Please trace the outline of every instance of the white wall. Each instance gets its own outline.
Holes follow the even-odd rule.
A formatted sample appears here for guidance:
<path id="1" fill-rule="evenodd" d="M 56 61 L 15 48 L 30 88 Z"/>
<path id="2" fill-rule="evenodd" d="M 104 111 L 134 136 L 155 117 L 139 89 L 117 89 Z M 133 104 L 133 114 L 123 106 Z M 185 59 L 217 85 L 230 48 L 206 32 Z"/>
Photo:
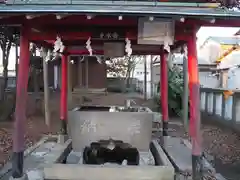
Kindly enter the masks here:
<path id="1" fill-rule="evenodd" d="M 212 63 L 216 62 L 216 61 L 220 56 L 222 53 L 221 45 L 220 44 L 213 41 L 209 40 L 206 45 L 198 50 L 198 57 L 205 60 L 208 63 Z"/>
<path id="2" fill-rule="evenodd" d="M 232 89 L 240 89 L 240 83 L 239 79 L 240 75 L 240 68 L 236 68 L 238 69 L 229 70 L 228 72 L 227 87 L 227 88 Z"/>
<path id="3" fill-rule="evenodd" d="M 172 58 L 173 63 L 179 64 L 183 64 L 183 55 L 179 53 L 175 53 Z M 209 62 L 207 58 L 203 58 L 205 57 L 200 55 L 202 54 L 198 55 L 198 64 L 200 65 L 213 64 Z"/>
<path id="4" fill-rule="evenodd" d="M 213 76 L 211 72 L 199 72 L 199 75 L 200 85 L 204 87 L 214 88 L 218 88 L 220 85 L 220 78 L 216 77 L 218 76 Z"/>
<path id="5" fill-rule="evenodd" d="M 218 68 L 222 69 L 223 68 L 230 68 L 236 65 L 239 65 L 240 63 L 240 50 L 236 51 L 235 51 L 230 54 L 227 56 L 225 58 L 220 64 Z"/>

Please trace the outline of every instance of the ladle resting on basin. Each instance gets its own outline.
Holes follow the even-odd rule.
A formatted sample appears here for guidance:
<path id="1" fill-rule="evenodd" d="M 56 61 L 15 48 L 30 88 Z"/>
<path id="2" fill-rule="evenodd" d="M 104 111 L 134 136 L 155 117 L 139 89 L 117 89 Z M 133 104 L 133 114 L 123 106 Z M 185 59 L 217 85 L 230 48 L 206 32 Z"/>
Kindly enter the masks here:
<path id="1" fill-rule="evenodd" d="M 94 164 L 98 165 L 108 163 L 115 163 L 121 165 L 125 159 L 127 161 L 127 165 L 138 165 L 139 163 L 139 154 L 138 150 L 127 143 L 125 143 L 121 141 L 116 141 L 109 139 L 111 140 L 102 140 L 98 142 L 95 142 L 91 143 L 90 147 L 85 147 L 84 149 L 83 156 L 83 160 L 84 164 Z"/>

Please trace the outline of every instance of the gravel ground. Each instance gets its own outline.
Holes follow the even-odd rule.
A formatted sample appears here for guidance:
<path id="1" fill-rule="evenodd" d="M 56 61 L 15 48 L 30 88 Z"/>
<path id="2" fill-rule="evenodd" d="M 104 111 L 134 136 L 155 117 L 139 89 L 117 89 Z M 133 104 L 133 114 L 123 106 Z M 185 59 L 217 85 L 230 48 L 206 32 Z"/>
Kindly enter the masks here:
<path id="1" fill-rule="evenodd" d="M 202 126 L 203 142 L 203 146 L 205 154 L 206 152 L 206 157 L 211 164 L 216 168 L 217 172 L 223 175 L 226 179 L 231 180 L 240 180 L 240 136 L 228 129 L 212 124 L 208 124 L 204 123 Z M 184 128 L 182 124 L 179 119 L 172 119 L 173 124 L 170 123 L 169 128 L 173 130 L 169 134 L 172 136 L 188 138 L 187 132 L 185 134 Z"/>
<path id="2" fill-rule="evenodd" d="M 203 124 L 202 128 L 203 132 L 203 137 L 204 141 L 203 143 L 204 151 L 208 153 L 207 159 L 213 163 L 216 168 L 216 170 L 230 180 L 240 180 L 240 136 L 234 133 L 230 130 L 211 124 Z M 30 146 L 40 139 L 43 134 L 49 134 L 47 133 L 55 134 L 59 128 L 59 111 L 54 111 L 52 118 L 52 125 L 50 129 L 45 126 L 44 122 L 44 118 L 41 116 L 32 116 L 27 119 L 26 128 L 26 132 L 25 136 L 26 140 L 26 147 Z M 13 126 L 12 122 L 0 122 L 0 167 L 8 160 L 10 155 L 11 155 L 12 143 L 11 139 L 13 130 L 12 126 Z M 123 94 L 117 94 L 109 93 L 108 96 L 95 96 L 86 104 L 91 104 L 100 105 L 98 104 L 109 105 L 113 104 L 116 105 L 124 105 L 125 100 L 130 97 Z M 189 136 L 185 132 L 183 127 L 178 119 L 171 119 L 171 121 L 176 123 L 170 124 L 170 128 L 173 130 L 170 134 L 173 136 L 180 136 L 186 138 Z M 149 107 L 149 103 L 144 102 L 141 98 L 137 96 L 133 96 L 137 104 L 142 104 Z M 56 104 L 60 104 L 52 102 L 50 103 Z"/>
<path id="3" fill-rule="evenodd" d="M 44 122 L 44 118 L 42 117 L 29 117 L 26 124 L 25 129 L 26 127 L 25 139 L 26 143 L 25 146 L 28 147 L 32 146 L 35 143 L 43 136 L 41 135 L 52 133 L 50 134 L 55 134 L 59 128 L 59 122 L 55 121 L 52 121 L 52 128 L 49 129 L 45 124 Z M 1 121 L 0 126 L 0 167 L 8 161 L 11 155 L 12 151 L 12 141 L 13 127 L 13 123 L 11 122 L 6 122 L 2 123 Z"/>

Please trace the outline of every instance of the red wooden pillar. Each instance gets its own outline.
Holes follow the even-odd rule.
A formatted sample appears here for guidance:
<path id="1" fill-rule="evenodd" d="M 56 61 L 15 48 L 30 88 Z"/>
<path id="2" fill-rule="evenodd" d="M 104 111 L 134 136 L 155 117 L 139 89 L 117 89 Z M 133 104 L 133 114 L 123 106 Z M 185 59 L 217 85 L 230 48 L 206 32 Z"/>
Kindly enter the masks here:
<path id="1" fill-rule="evenodd" d="M 162 118 L 163 136 L 168 136 L 168 118 L 169 120 L 168 113 L 168 72 L 167 57 L 168 53 L 164 50 L 163 49 L 160 56 L 161 58 L 161 65 L 160 63 L 161 68 L 160 75 L 161 75 L 160 82 L 161 100 Z"/>
<path id="2" fill-rule="evenodd" d="M 193 180 L 200 180 L 202 175 L 201 171 L 202 169 L 202 164 L 201 160 L 202 154 L 202 148 L 201 144 L 202 142 L 200 128 L 200 88 L 198 70 L 197 50 L 196 45 L 196 31 L 195 28 L 188 40 L 188 63 L 189 79 L 190 109 L 190 117 L 189 130 L 191 138 L 192 144 L 192 158 Z"/>
<path id="3" fill-rule="evenodd" d="M 67 78 L 68 71 L 67 73 L 68 65 L 68 56 L 65 54 L 62 55 L 61 65 L 62 69 L 61 74 L 61 94 L 60 111 L 61 129 L 61 134 L 63 135 L 67 135 L 67 83 Z"/>
<path id="4" fill-rule="evenodd" d="M 22 178 L 23 176 L 23 167 L 24 149 L 25 145 L 24 140 L 25 129 L 24 128 L 26 121 L 26 114 L 27 92 L 28 82 L 29 72 L 30 54 L 29 47 L 28 30 L 25 26 L 21 27 L 20 38 L 20 56 L 18 69 L 16 98 L 15 115 L 14 129 L 13 138 L 13 147 L 12 168 L 12 177 L 15 178 Z"/>

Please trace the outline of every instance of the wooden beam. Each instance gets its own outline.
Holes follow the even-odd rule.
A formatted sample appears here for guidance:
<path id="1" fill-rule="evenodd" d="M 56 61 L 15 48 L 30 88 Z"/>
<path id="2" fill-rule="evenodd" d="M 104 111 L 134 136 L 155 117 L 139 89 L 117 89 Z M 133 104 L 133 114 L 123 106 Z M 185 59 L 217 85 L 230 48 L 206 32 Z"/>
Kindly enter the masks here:
<path id="1" fill-rule="evenodd" d="M 92 34 L 95 32 L 62 32 L 58 33 L 57 30 L 49 32 L 44 32 L 40 33 L 40 29 L 39 32 L 32 32 L 29 34 L 30 40 L 40 41 L 49 40 L 55 40 L 57 35 L 61 37 L 62 39 L 67 40 L 86 40 L 90 37 L 92 37 Z M 129 38 L 131 40 L 137 40 L 137 32 L 135 31 L 126 31 L 125 34 L 126 34 L 125 36 Z M 36 29 L 35 27 L 34 29 Z M 101 40 L 100 38 L 99 40 Z"/>
<path id="2" fill-rule="evenodd" d="M 93 18 L 90 20 L 87 19 L 85 15 L 82 15 L 70 14 L 66 17 L 65 17 L 60 20 L 56 19 L 56 14 L 51 14 L 47 15 L 47 18 L 45 15 L 35 19 L 36 18 L 27 20 L 24 15 L 19 14 L 15 14 L 10 16 L 9 15 L 5 16 L 7 18 L 0 19 L 0 23 L 3 24 L 20 24 L 27 23 L 32 26 L 37 25 L 53 25 L 51 24 L 60 25 L 72 25 L 76 24 L 85 25 L 103 25 L 103 23 L 112 26 L 122 26 L 124 27 L 129 26 L 134 27 L 132 26 L 137 26 L 138 22 L 138 21 L 137 17 L 125 17 L 121 20 L 118 20 L 118 16 L 107 16 L 109 17 L 101 16 L 97 16 Z M 240 21 L 237 19 L 216 19 L 215 23 L 211 23 L 211 22 L 204 20 L 199 19 L 201 18 L 191 18 L 185 17 L 185 21 L 183 22 L 176 22 L 176 24 L 184 25 L 194 25 L 198 24 L 200 26 L 212 26 L 233 27 L 240 27 Z M 12 16 L 16 16 L 17 17 L 12 17 Z M 48 21 L 45 20 L 47 19 Z"/>
<path id="3" fill-rule="evenodd" d="M 56 14 L 56 19 L 59 20 L 60 20 L 70 15 L 68 14 Z"/>
<path id="4" fill-rule="evenodd" d="M 18 15 L 19 14 L 1 14 L 0 17 L 0 19 L 5 19 L 12 18 Z"/>
<path id="5" fill-rule="evenodd" d="M 133 55 L 150 55 L 148 54 L 155 55 L 159 55 L 159 51 L 156 52 L 155 50 L 155 52 L 147 50 L 133 50 L 132 56 Z M 89 52 L 87 50 L 83 49 L 78 49 L 80 50 L 69 50 L 66 52 L 70 55 L 89 55 Z M 93 50 L 93 55 L 103 55 L 104 53 L 104 51 L 102 50 Z"/>
<path id="6" fill-rule="evenodd" d="M 90 37 L 92 36 L 92 32 L 64 32 L 57 34 L 57 30 L 56 32 L 43 33 L 31 32 L 29 36 L 31 40 L 37 41 L 52 40 L 56 40 L 56 37 L 57 35 L 61 37 L 62 39 L 67 40 L 86 40 Z M 130 32 L 126 32 L 126 37 L 130 39 L 131 40 L 137 40 L 137 32 L 135 31 L 128 31 Z M 176 34 L 175 37 L 176 40 L 187 40 L 189 36 L 188 34 Z"/>
<path id="7" fill-rule="evenodd" d="M 30 41 L 32 42 L 39 48 L 44 47 L 49 49 L 53 48 L 52 42 L 51 45 L 49 42 L 45 41 Z"/>
<path id="8" fill-rule="evenodd" d="M 34 32 L 38 33 L 42 32 L 38 29 L 34 28 L 30 29 Z"/>
<path id="9" fill-rule="evenodd" d="M 29 39 L 32 41 L 39 41 L 52 40 L 56 40 L 57 35 L 58 36 L 62 38 L 62 40 L 87 40 L 90 36 L 91 38 L 91 33 L 87 32 L 63 32 L 58 34 L 53 32 L 47 33 L 41 33 L 31 32 L 29 35 Z"/>
<path id="10" fill-rule="evenodd" d="M 30 20 L 43 16 L 43 14 L 29 14 L 25 16 L 27 20 Z M 46 15 L 46 14 L 45 13 L 45 15 Z"/>
<path id="11" fill-rule="evenodd" d="M 121 19 L 123 20 L 118 20 L 118 16 L 109 16 L 111 17 L 97 16 L 95 17 L 90 20 L 84 15 L 69 14 L 69 15 L 61 19 L 56 19 L 56 14 L 50 14 L 46 16 L 42 16 L 38 18 L 34 19 L 29 19 L 29 20 L 25 18 L 25 15 L 21 16 L 18 13 L 18 17 L 14 18 L 8 18 L 0 20 L 1 25 L 2 24 L 17 24 L 15 23 L 22 24 L 27 24 L 32 26 L 45 25 L 78 25 L 103 25 L 103 22 L 105 25 L 112 26 L 122 26 L 124 27 L 129 26 L 134 27 L 132 26 L 137 26 L 138 20 L 136 17 L 128 17 Z M 63 14 L 60 15 L 63 16 Z"/>
<path id="12" fill-rule="evenodd" d="M 7 15 L 2 15 L 1 17 L 0 15 L 0 19 L 5 19 L 13 16 L 9 15 L 11 16 Z"/>
<path id="13" fill-rule="evenodd" d="M 89 55 L 89 53 L 87 49 L 79 49 L 77 50 L 69 50 L 66 52 L 70 55 Z M 103 55 L 104 54 L 103 50 L 96 50 L 94 51 L 93 49 L 93 54 L 99 55 Z"/>

